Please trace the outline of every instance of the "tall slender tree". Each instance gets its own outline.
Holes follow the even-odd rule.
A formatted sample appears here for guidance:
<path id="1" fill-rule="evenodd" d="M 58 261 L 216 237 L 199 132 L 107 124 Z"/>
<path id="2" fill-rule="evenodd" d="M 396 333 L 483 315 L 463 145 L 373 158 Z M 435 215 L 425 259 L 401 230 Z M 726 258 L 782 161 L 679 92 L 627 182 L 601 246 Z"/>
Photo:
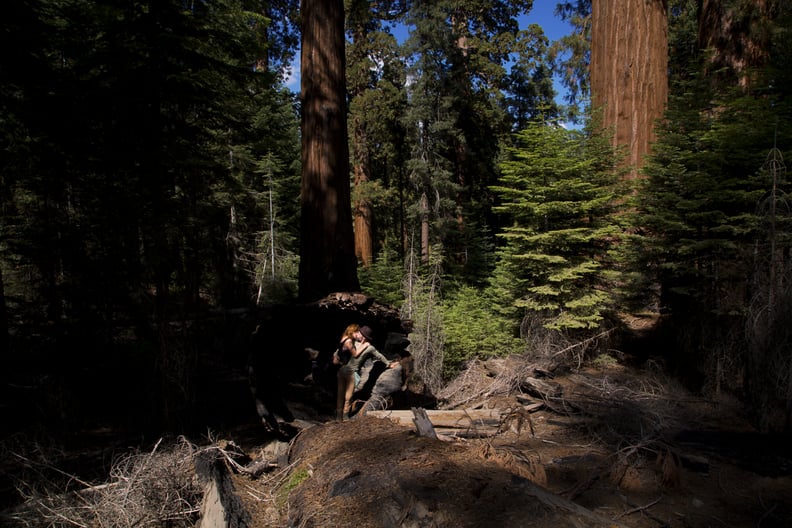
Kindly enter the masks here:
<path id="1" fill-rule="evenodd" d="M 387 209 L 392 211 L 392 215 L 399 216 L 399 203 L 394 198 L 398 190 L 398 179 L 396 157 L 403 137 L 399 123 L 399 114 L 405 107 L 404 75 L 402 62 L 395 37 L 386 31 L 385 22 L 400 15 L 398 2 L 373 3 L 361 0 L 347 0 L 347 31 L 350 37 L 347 53 L 347 81 L 350 100 L 349 129 L 353 185 L 352 199 L 356 256 L 364 267 L 368 268 L 379 248 L 375 240 L 375 229 L 379 228 L 386 234 Z M 388 203 L 389 207 L 379 207 L 379 218 L 375 218 L 378 206 Z M 392 190 L 387 188 L 386 183 L 392 183 Z"/>

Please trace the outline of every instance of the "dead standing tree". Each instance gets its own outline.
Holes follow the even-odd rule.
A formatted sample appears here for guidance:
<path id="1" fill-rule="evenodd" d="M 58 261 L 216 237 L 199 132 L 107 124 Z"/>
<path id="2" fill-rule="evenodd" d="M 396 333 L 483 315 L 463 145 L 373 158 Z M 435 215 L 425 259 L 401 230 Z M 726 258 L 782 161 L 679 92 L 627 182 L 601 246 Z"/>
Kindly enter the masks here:
<path id="1" fill-rule="evenodd" d="M 792 217 L 792 199 L 781 189 L 786 182 L 786 168 L 781 151 L 774 147 L 768 155 L 762 171 L 769 180 L 770 188 L 758 203 L 757 212 L 762 222 L 766 239 L 756 241 L 753 288 L 754 293 L 749 311 L 747 377 L 762 381 L 752 384 L 751 397 L 759 410 L 761 427 L 772 428 L 772 410 L 778 402 L 783 402 L 784 412 L 784 431 L 792 431 L 792 356 L 787 352 L 792 335 L 787 314 L 792 301 L 789 284 L 792 277 L 792 265 L 788 256 L 791 242 L 789 233 Z"/>

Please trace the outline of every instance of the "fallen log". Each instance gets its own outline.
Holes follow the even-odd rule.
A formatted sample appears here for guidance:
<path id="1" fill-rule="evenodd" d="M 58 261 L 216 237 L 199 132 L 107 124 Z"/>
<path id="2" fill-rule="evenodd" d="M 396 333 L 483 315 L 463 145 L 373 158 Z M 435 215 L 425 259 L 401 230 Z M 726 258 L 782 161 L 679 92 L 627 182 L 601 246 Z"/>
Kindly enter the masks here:
<path id="1" fill-rule="evenodd" d="M 524 392 L 543 399 L 554 398 L 559 398 L 562 394 L 562 389 L 560 384 L 532 377 L 525 377 L 520 384 L 520 389 Z"/>
<path id="2" fill-rule="evenodd" d="M 428 421 L 437 434 L 469 438 L 492 436 L 502 431 L 505 422 L 517 413 L 532 413 L 542 408 L 545 403 L 535 403 L 515 409 L 476 409 L 454 410 L 423 410 Z M 414 424 L 418 425 L 414 412 L 406 410 L 377 410 L 366 412 L 366 415 L 381 418 L 386 418 L 400 425 L 410 426 Z"/>
<path id="3" fill-rule="evenodd" d="M 204 482 L 204 494 L 197 526 L 201 528 L 237 528 L 249 526 L 251 521 L 251 516 L 237 494 L 228 467 L 223 461 L 228 459 L 225 453 L 220 454 L 211 450 L 205 450 L 198 453 L 194 460 L 196 474 L 199 480 Z"/>
<path id="4" fill-rule="evenodd" d="M 425 410 L 427 416 L 434 427 L 445 427 L 458 428 L 465 425 L 476 424 L 484 425 L 487 424 L 497 426 L 500 422 L 501 416 L 509 412 L 497 409 L 484 409 L 478 410 L 470 409 L 468 410 Z M 412 425 L 414 416 L 413 411 L 409 410 L 378 410 L 374 411 L 368 411 L 366 415 L 382 418 L 387 418 L 402 425 Z"/>
<path id="5" fill-rule="evenodd" d="M 515 412 L 515 409 L 464 409 L 462 410 L 426 410 L 426 414 L 435 427 L 458 427 L 463 424 L 469 423 L 492 424 L 499 424 L 504 417 Z M 409 410 L 377 410 L 366 412 L 366 415 L 382 418 L 388 418 L 402 425 L 412 425 L 413 412 Z M 543 408 L 545 404 L 541 402 L 536 402 L 516 409 L 531 413 Z"/>

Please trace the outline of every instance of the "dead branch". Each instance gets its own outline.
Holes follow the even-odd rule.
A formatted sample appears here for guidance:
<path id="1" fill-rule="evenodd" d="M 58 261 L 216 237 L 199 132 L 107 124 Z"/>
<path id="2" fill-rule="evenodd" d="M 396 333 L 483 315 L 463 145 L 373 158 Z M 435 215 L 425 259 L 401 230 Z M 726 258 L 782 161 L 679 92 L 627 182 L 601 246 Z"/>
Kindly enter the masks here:
<path id="1" fill-rule="evenodd" d="M 91 485 L 57 468 L 51 468 L 57 473 L 69 478 L 69 483 L 76 482 L 82 485 L 81 490 L 63 491 L 56 483 L 45 483 L 45 489 L 39 492 L 31 491 L 22 505 L 15 509 L 12 519 L 24 525 L 65 525 L 83 527 L 129 527 L 147 525 L 191 526 L 198 511 L 202 493 L 194 478 L 192 456 L 195 451 L 192 445 L 183 439 L 166 451 L 160 451 L 161 439 L 149 453 L 141 454 L 133 453 L 117 460 L 110 472 L 110 482 L 98 485 Z"/>
<path id="2" fill-rule="evenodd" d="M 448 409 L 456 409 L 463 406 L 468 406 L 472 401 L 502 394 L 509 394 L 519 390 L 520 380 L 526 376 L 535 369 L 535 365 L 527 362 L 523 357 L 514 357 L 509 359 L 481 361 L 472 361 L 461 375 L 448 385 L 438 394 L 442 400 L 448 402 L 443 406 Z"/>
<path id="3" fill-rule="evenodd" d="M 586 346 L 599 339 L 607 336 L 615 331 L 615 328 L 613 329 L 606 330 L 596 335 L 566 347 L 563 349 L 554 353 L 551 357 L 556 357 L 571 351 L 578 348 Z M 582 361 L 582 356 L 578 358 L 578 369 Z"/>
<path id="4" fill-rule="evenodd" d="M 620 514 L 615 516 L 614 519 L 619 519 L 619 518 L 639 512 L 644 512 L 653 506 L 657 504 L 662 500 L 662 496 L 644 505 L 635 507 Z"/>
<path id="5" fill-rule="evenodd" d="M 630 503 L 624 495 L 619 494 L 622 499 L 628 506 L 632 506 L 632 508 L 614 517 L 615 520 L 630 514 L 638 512 L 659 524 L 663 528 L 668 528 L 670 525 L 664 520 L 656 516 L 649 511 L 650 508 L 658 503 L 662 500 L 662 496 L 651 502 L 645 505 L 639 506 Z"/>

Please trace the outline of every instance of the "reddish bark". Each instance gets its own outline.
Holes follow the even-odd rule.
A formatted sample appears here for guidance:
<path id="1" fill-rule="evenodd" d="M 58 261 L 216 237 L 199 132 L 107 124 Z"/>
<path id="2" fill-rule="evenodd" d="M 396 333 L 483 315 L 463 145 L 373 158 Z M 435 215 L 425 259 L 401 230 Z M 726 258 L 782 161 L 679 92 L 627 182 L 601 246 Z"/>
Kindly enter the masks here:
<path id="1" fill-rule="evenodd" d="M 368 268 L 371 264 L 373 260 L 373 209 L 369 200 L 365 198 L 359 198 L 353 205 L 355 248 L 355 253 L 357 258 L 364 267 Z M 367 164 L 361 161 L 356 161 L 353 168 L 354 178 L 354 184 L 356 188 L 365 185 L 369 180 L 368 168 Z"/>
<path id="2" fill-rule="evenodd" d="M 737 5 L 729 5 L 722 0 L 703 0 L 699 20 L 699 48 L 710 51 L 708 70 L 716 72 L 725 67 L 736 76 L 739 86 L 748 90 L 751 83 L 751 70 L 765 62 L 769 55 L 769 43 L 770 35 L 768 22 L 775 17 L 777 9 L 777 0 L 755 0 Z"/>
<path id="3" fill-rule="evenodd" d="M 603 127 L 614 132 L 614 145 L 625 145 L 628 151 L 625 163 L 632 167 L 630 177 L 636 177 L 646 155 L 650 150 L 651 143 L 655 140 L 654 123 L 664 112 L 668 94 L 667 58 L 668 50 L 668 28 L 666 0 L 593 0 L 592 5 L 591 82 L 592 101 L 594 108 L 602 110 Z"/>
<path id="4" fill-rule="evenodd" d="M 347 139 L 345 69 L 344 14 L 343 0 L 301 0 L 302 25 L 301 84 L 302 110 L 302 205 L 299 290 L 303 300 L 316 299 L 335 291 L 359 291 L 352 221 L 349 175 L 349 152 Z"/>

